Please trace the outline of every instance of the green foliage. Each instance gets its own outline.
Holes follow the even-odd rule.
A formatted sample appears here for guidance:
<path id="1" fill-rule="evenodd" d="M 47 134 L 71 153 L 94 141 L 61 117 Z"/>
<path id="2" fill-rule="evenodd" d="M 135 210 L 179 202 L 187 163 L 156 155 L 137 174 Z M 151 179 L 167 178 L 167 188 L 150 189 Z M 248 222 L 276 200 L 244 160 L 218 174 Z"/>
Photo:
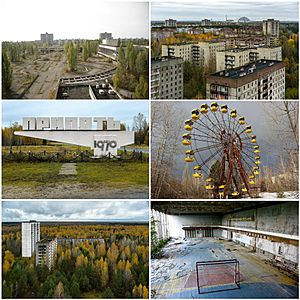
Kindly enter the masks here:
<path id="1" fill-rule="evenodd" d="M 67 59 L 68 67 L 70 71 L 75 71 L 77 67 L 78 53 L 78 44 L 74 44 L 73 42 L 69 42 L 65 44 L 65 50 Z"/>
<path id="2" fill-rule="evenodd" d="M 156 229 L 155 223 L 158 222 L 154 220 L 152 216 L 151 218 L 151 258 L 155 258 L 159 256 L 161 253 L 162 248 L 168 243 L 170 239 L 160 240 L 158 239 Z"/>
<path id="3" fill-rule="evenodd" d="M 8 56 L 6 51 L 2 52 L 2 96 L 3 98 L 7 96 L 9 94 L 11 85 L 12 83 L 12 74 L 13 70 Z"/>
<path id="4" fill-rule="evenodd" d="M 204 69 L 188 61 L 185 61 L 183 65 L 184 81 L 184 99 L 200 98 L 204 98 L 205 96 L 205 80 Z"/>
<path id="5" fill-rule="evenodd" d="M 149 64 L 148 55 L 148 49 L 140 49 L 134 46 L 132 41 L 129 41 L 126 46 L 121 44 L 118 54 L 118 61 L 116 73 L 113 77 L 113 85 L 117 90 L 124 89 L 129 91 L 134 92 L 134 98 L 144 99 L 148 97 L 148 62 Z"/>

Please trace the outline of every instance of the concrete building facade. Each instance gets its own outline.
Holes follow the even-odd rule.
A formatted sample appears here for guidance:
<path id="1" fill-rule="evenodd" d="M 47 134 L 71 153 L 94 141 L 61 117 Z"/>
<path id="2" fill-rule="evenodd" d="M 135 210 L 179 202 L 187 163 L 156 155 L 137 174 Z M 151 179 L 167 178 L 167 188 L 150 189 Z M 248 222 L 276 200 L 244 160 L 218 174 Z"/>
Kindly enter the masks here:
<path id="1" fill-rule="evenodd" d="M 279 46 L 275 47 L 266 47 L 251 48 L 235 48 L 227 50 L 221 51 L 216 52 L 216 72 L 224 70 L 236 68 L 256 61 L 261 59 L 277 61 L 282 61 L 282 47 Z"/>
<path id="2" fill-rule="evenodd" d="M 264 35 L 273 36 L 279 37 L 279 27 L 280 23 L 279 20 L 269 19 L 265 20 L 264 19 L 262 25 L 263 27 L 263 33 Z"/>
<path id="3" fill-rule="evenodd" d="M 283 62 L 267 60 L 262 60 L 240 67 L 215 73 L 207 76 L 206 85 L 206 95 L 207 99 L 251 99 L 280 100 L 285 99 L 285 66 Z"/>
<path id="4" fill-rule="evenodd" d="M 50 34 L 46 32 L 45 34 L 41 34 L 41 42 L 49 45 L 53 44 L 54 39 L 54 35 L 52 34 Z"/>
<path id="5" fill-rule="evenodd" d="M 53 268 L 55 260 L 55 255 L 57 251 L 57 239 L 51 239 L 45 238 L 45 239 L 38 241 L 36 245 L 36 266 L 45 264 L 49 269 L 50 270 Z"/>
<path id="6" fill-rule="evenodd" d="M 105 33 L 100 33 L 99 37 L 101 40 L 108 39 L 113 39 L 112 34 L 113 33 L 103 32 Z"/>
<path id="7" fill-rule="evenodd" d="M 40 222 L 33 221 L 29 221 L 27 222 L 22 222 L 22 257 L 31 257 L 36 249 L 36 244 L 40 239 Z"/>
<path id="8" fill-rule="evenodd" d="M 173 19 L 166 19 L 164 23 L 165 27 L 169 27 L 172 28 L 177 27 L 177 21 Z"/>
<path id="9" fill-rule="evenodd" d="M 215 70 L 216 60 L 216 52 L 225 50 L 225 41 L 209 41 L 207 42 L 201 42 L 189 44 L 162 45 L 162 57 L 174 57 L 181 58 L 185 61 L 188 61 L 195 64 L 199 66 L 213 68 L 211 69 Z"/>
<path id="10" fill-rule="evenodd" d="M 151 61 L 151 99 L 183 99 L 183 60 L 180 58 L 163 58 L 161 59 L 156 59 Z"/>

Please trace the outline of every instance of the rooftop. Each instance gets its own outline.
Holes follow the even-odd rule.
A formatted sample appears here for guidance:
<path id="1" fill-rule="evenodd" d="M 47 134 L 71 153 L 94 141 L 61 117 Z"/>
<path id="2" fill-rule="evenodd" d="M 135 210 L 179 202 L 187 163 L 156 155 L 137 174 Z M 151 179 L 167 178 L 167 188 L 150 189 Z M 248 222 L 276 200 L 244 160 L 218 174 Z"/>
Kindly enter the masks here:
<path id="1" fill-rule="evenodd" d="M 210 75 L 211 76 L 218 77 L 222 77 L 236 79 L 246 76 L 246 75 L 258 72 L 272 66 L 278 65 L 282 65 L 283 63 L 279 61 L 269 60 L 258 60 L 260 61 L 250 63 L 244 66 L 232 69 L 226 70 L 221 71 Z"/>

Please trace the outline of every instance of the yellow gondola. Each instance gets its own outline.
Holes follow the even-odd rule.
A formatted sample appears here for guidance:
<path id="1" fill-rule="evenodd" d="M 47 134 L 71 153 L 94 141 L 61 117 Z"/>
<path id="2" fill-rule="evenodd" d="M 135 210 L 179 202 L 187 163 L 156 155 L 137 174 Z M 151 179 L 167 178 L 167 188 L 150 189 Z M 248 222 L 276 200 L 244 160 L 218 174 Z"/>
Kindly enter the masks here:
<path id="1" fill-rule="evenodd" d="M 228 112 L 228 108 L 227 105 L 221 105 L 221 112 L 223 113 L 227 113 Z"/>
<path id="2" fill-rule="evenodd" d="M 215 188 L 214 185 L 206 185 L 206 190 L 213 190 Z"/>
<path id="3" fill-rule="evenodd" d="M 254 151 L 255 155 L 256 154 L 260 153 L 260 151 L 261 150 L 257 149 L 255 150 Z"/>
<path id="4" fill-rule="evenodd" d="M 196 165 L 198 166 L 194 166 L 194 171 L 203 169 L 200 167 L 202 166 Z"/>
<path id="5" fill-rule="evenodd" d="M 259 169 L 259 166 L 255 166 L 252 168 L 254 171 Z M 258 157 L 258 159 L 259 159 L 259 158 Z"/>
<path id="6" fill-rule="evenodd" d="M 217 188 L 222 189 L 226 188 L 225 187 L 225 185 L 221 185 Z"/>
<path id="7" fill-rule="evenodd" d="M 188 163 L 193 162 L 194 162 L 195 158 L 194 160 L 194 157 L 186 157 L 185 160 L 185 162 L 190 162 Z"/>
<path id="8" fill-rule="evenodd" d="M 217 112 L 218 108 L 218 104 L 216 102 L 212 102 L 211 107 L 211 111 L 213 112 Z"/>
<path id="9" fill-rule="evenodd" d="M 259 147 L 260 146 L 256 145 L 255 144 L 254 149 L 259 149 Z"/>
<path id="10" fill-rule="evenodd" d="M 210 178 L 210 177 L 206 179 L 206 182 L 213 182 L 213 178 Z"/>
<path id="11" fill-rule="evenodd" d="M 255 178 L 254 175 L 250 175 L 249 178 L 250 179 L 254 179 Z"/>
<path id="12" fill-rule="evenodd" d="M 232 193 L 232 196 L 239 196 L 239 193 L 240 192 L 236 191 Z"/>
<path id="13" fill-rule="evenodd" d="M 191 135 L 188 133 L 184 133 L 182 136 L 183 139 L 191 139 Z"/>
<path id="14" fill-rule="evenodd" d="M 202 106 L 201 104 L 201 110 L 200 108 L 201 112 L 201 113 L 206 114 L 208 113 L 208 105 L 207 104 L 203 104 Z"/>
<path id="15" fill-rule="evenodd" d="M 191 140 L 184 139 L 183 141 L 182 139 L 182 144 L 186 146 L 191 145 Z"/>
<path id="16" fill-rule="evenodd" d="M 254 135 L 252 136 L 251 137 L 251 141 L 252 143 L 256 143 L 256 136 Z"/>
<path id="17" fill-rule="evenodd" d="M 259 160 L 260 158 L 260 156 L 258 155 L 254 157 L 256 159 L 254 160 Z"/>
<path id="18" fill-rule="evenodd" d="M 231 109 L 230 115 L 233 119 L 234 118 L 237 116 L 237 112 L 234 108 L 232 111 Z"/>
<path id="19" fill-rule="evenodd" d="M 252 127 L 251 126 L 247 126 L 246 128 L 246 132 L 249 133 L 253 132 L 252 131 Z"/>
<path id="20" fill-rule="evenodd" d="M 258 160 L 259 161 L 255 161 L 255 165 L 256 164 L 258 165 L 262 163 Z"/>
<path id="21" fill-rule="evenodd" d="M 255 171 L 253 172 L 255 175 L 259 175 L 259 171 Z"/>
<path id="22" fill-rule="evenodd" d="M 193 111 L 192 109 L 192 119 L 194 120 L 198 120 L 199 118 L 199 110 L 198 109 L 194 109 Z"/>
<path id="23" fill-rule="evenodd" d="M 203 174 L 201 173 L 194 173 L 193 176 L 195 178 L 199 178 L 199 179 L 203 178 Z"/>
<path id="24" fill-rule="evenodd" d="M 239 119 L 239 123 L 240 125 L 244 125 L 245 123 L 245 117 L 240 117 Z"/>
<path id="25" fill-rule="evenodd" d="M 189 125 L 185 125 L 184 129 L 185 127 L 185 130 L 190 131 L 193 129 L 193 126 Z"/>
<path id="26" fill-rule="evenodd" d="M 245 188 L 242 188 L 242 192 L 247 192 L 247 188 L 243 187 Z"/>
<path id="27" fill-rule="evenodd" d="M 250 185 L 254 185 L 256 183 L 254 182 L 256 181 L 253 180 L 249 181 L 249 183 Z"/>

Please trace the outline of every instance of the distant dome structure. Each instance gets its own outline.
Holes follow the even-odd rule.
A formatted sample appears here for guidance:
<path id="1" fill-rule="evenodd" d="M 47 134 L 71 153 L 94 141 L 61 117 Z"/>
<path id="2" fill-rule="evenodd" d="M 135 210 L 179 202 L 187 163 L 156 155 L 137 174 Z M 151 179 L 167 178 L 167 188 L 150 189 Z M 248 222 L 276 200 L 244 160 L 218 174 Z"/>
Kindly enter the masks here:
<path id="1" fill-rule="evenodd" d="M 242 17 L 238 19 L 239 24 L 240 23 L 243 23 L 250 22 L 250 19 L 246 17 Z"/>

